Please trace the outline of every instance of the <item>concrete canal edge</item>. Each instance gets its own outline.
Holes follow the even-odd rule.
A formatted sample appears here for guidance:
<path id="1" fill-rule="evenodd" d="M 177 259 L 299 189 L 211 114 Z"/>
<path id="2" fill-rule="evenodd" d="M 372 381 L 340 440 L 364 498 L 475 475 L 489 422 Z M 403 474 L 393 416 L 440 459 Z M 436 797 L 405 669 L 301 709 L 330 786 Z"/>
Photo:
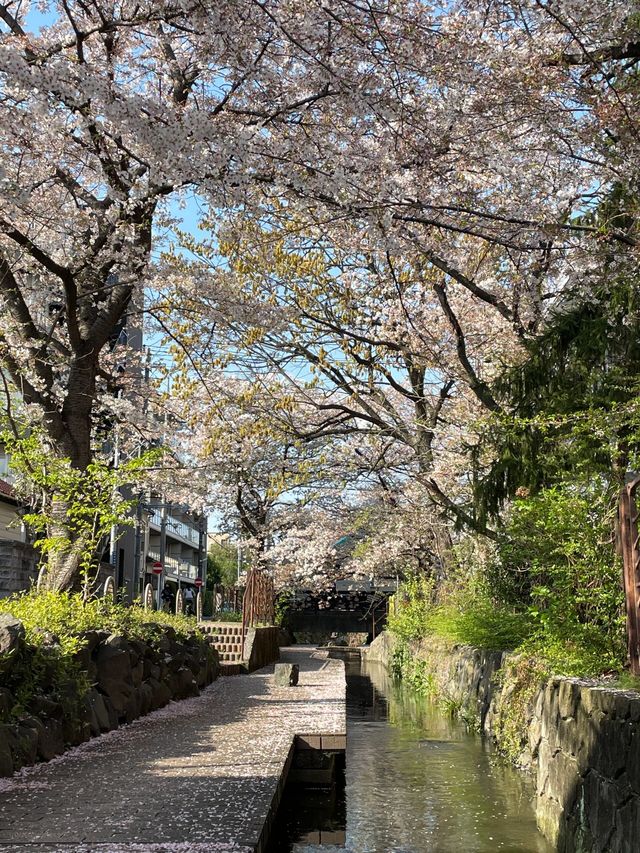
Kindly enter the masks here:
<path id="1" fill-rule="evenodd" d="M 527 728 L 520 762 L 524 769 L 532 773 L 536 784 L 535 810 L 538 828 L 560 853 L 637 853 L 640 834 L 640 694 L 611 688 L 571 678 L 553 678 L 539 688 L 527 708 Z M 434 684 L 435 692 L 478 721 L 478 728 L 500 745 L 501 720 L 506 716 L 512 696 L 501 684 L 499 675 L 509 656 L 505 653 L 424 640 L 411 646 L 411 653 L 424 662 Z M 394 638 L 386 632 L 379 636 L 363 654 L 363 660 L 389 666 L 394 649 Z"/>
<path id="2" fill-rule="evenodd" d="M 278 812 L 287 783 L 290 777 L 295 784 L 308 785 L 315 785 L 320 781 L 326 784 L 329 780 L 323 759 L 346 753 L 346 734 L 338 735 L 334 733 L 329 735 L 295 735 L 278 781 L 268 813 L 261 829 L 257 843 L 253 846 L 253 841 L 249 841 L 256 853 L 265 853 L 269 846 L 274 825 L 278 817 Z M 333 781 L 333 762 L 331 762 L 330 775 Z M 342 835 L 340 841 L 344 841 L 344 832 Z M 310 764 L 309 757 L 315 759 Z"/>
<path id="3" fill-rule="evenodd" d="M 267 850 L 278 811 L 288 779 L 292 775 L 297 783 L 306 784 L 313 776 L 315 768 L 322 768 L 324 764 L 323 757 L 346 753 L 346 682 L 343 662 L 334 660 L 329 661 L 327 652 L 308 652 L 314 656 L 325 660 L 315 679 L 314 700 L 310 695 L 298 700 L 301 691 L 295 690 L 298 686 L 309 689 L 308 680 L 309 673 L 295 650 L 287 649 L 283 657 L 297 658 L 298 662 L 292 665 L 302 668 L 299 682 L 291 688 L 276 683 L 276 691 L 282 701 L 286 702 L 285 697 L 290 697 L 293 703 L 301 701 L 320 703 L 315 714 L 303 713 L 294 714 L 294 733 L 267 811 L 259 831 L 258 839 L 247 838 L 240 843 L 251 848 L 257 853 L 263 853 Z M 336 668 L 340 674 L 336 680 Z M 328 678 L 322 677 L 326 671 Z"/>

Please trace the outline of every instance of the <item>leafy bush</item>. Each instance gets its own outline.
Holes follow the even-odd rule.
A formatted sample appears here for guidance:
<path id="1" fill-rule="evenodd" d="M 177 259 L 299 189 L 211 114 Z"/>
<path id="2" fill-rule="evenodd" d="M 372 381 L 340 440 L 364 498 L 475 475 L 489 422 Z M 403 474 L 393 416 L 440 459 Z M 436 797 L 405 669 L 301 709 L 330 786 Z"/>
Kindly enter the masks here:
<path id="1" fill-rule="evenodd" d="M 210 545 L 207 555 L 207 587 L 212 588 L 214 584 L 221 584 L 226 587 L 233 587 L 238 581 L 238 564 L 237 547 L 226 542 L 220 543 L 215 542 Z"/>
<path id="2" fill-rule="evenodd" d="M 387 628 L 401 641 L 421 639 L 431 635 L 438 636 L 453 642 L 491 649 L 514 649 L 533 633 L 534 626 L 528 614 L 490 599 L 484 590 L 474 585 L 464 591 L 456 590 L 448 595 L 445 601 L 436 602 L 434 595 L 434 584 L 432 580 L 419 576 L 411 578 L 403 584 L 390 611 Z"/>
<path id="3" fill-rule="evenodd" d="M 217 617 L 220 622 L 242 622 L 242 611 L 223 610 L 216 614 Z"/>
<path id="4" fill-rule="evenodd" d="M 512 507 L 504 540 L 499 550 L 502 569 L 513 576 L 520 576 L 520 607 L 527 608 L 536 625 L 535 634 L 527 644 L 526 651 L 546 659 L 556 674 L 592 675 L 621 668 L 626 660 L 624 602 L 621 580 L 621 567 L 612 544 L 613 511 L 611 498 L 607 491 L 594 483 L 586 487 L 567 485 L 550 488 L 533 497 L 517 500 Z"/>
<path id="5" fill-rule="evenodd" d="M 406 641 L 422 638 L 428 634 L 427 624 L 428 613 L 433 604 L 434 596 L 434 580 L 421 574 L 408 576 L 395 596 L 391 599 L 387 626 L 389 630 L 401 640 Z"/>
<path id="6" fill-rule="evenodd" d="M 84 468 L 75 468 L 69 459 L 53 454 L 43 433 L 32 425 L 21 425 L 18 434 L 14 434 L 14 425 L 5 429 L 4 419 L 0 416 L 0 444 L 11 456 L 12 473 L 16 476 L 15 489 L 32 509 L 22 517 L 31 532 L 37 535 L 34 545 L 41 553 L 44 565 L 52 576 L 47 579 L 47 584 L 55 588 L 55 564 L 60 558 L 70 554 L 77 556 L 80 575 L 87 599 L 97 569 L 104 541 L 114 527 L 125 527 L 134 524 L 131 511 L 136 500 L 123 498 L 121 486 L 131 487 L 140 480 L 145 470 L 156 463 L 161 454 L 160 449 L 155 448 L 113 467 L 109 459 L 97 457 Z"/>
<path id="7" fill-rule="evenodd" d="M 434 635 L 455 642 L 491 649 L 513 650 L 535 660 L 554 674 L 592 676 L 621 669 L 626 661 L 624 601 L 621 583 L 621 568 L 612 544 L 612 502 L 608 490 L 597 481 L 585 486 L 567 484 L 548 489 L 535 496 L 519 498 L 511 507 L 495 559 L 476 570 L 475 576 L 455 580 L 453 590 L 436 601 L 432 581 L 417 576 L 408 580 L 398 594 L 387 625 L 402 643 Z"/>
<path id="8" fill-rule="evenodd" d="M 426 661 L 411 654 L 409 647 L 405 641 L 401 641 L 396 644 L 391 661 L 391 670 L 392 674 L 410 686 L 413 690 L 421 695 L 434 697 L 436 689 L 435 678 L 429 669 Z"/>
<path id="9" fill-rule="evenodd" d="M 0 600 L 0 612 L 10 613 L 22 621 L 25 627 L 27 643 L 40 647 L 46 639 L 45 631 L 56 636 L 62 654 L 74 654 L 82 645 L 81 633 L 91 630 L 103 630 L 133 638 L 151 641 L 157 634 L 157 624 L 172 626 L 179 637 L 184 638 L 196 628 L 195 617 L 178 616 L 160 611 L 146 611 L 137 605 L 129 606 L 115 603 L 106 598 L 92 599 L 86 602 L 77 593 L 47 591 L 39 592 L 32 591 Z"/>
<path id="10" fill-rule="evenodd" d="M 508 696 L 508 702 L 503 702 L 499 712 L 494 719 L 493 729 L 500 751 L 514 763 L 519 764 L 527 747 L 528 729 L 533 710 L 533 704 L 540 689 L 551 674 L 548 663 L 535 656 L 523 652 L 508 658 L 497 676 L 497 680 L 501 683 L 504 694 Z"/>
<path id="11" fill-rule="evenodd" d="M 3 682 L 12 692 L 15 702 L 12 713 L 16 718 L 25 714 L 34 695 L 44 692 L 61 702 L 68 717 L 77 714 L 81 698 L 90 686 L 77 661 L 76 655 L 85 644 L 82 635 L 90 630 L 99 630 L 145 641 L 152 645 L 159 639 L 159 625 L 171 626 L 179 638 L 184 639 L 195 631 L 196 621 L 191 617 L 173 615 L 159 611 L 145 611 L 139 606 L 127 606 L 104 599 L 93 599 L 85 602 L 80 594 L 48 591 L 39 593 L 32 591 L 0 600 L 0 613 L 10 613 L 24 623 L 27 648 L 21 652 L 21 660 L 0 660 L 0 673 L 3 677 Z"/>
<path id="12" fill-rule="evenodd" d="M 292 590 L 284 589 L 276 597 L 274 613 L 274 625 L 281 627 L 286 627 L 292 603 L 296 597 Z"/>
<path id="13" fill-rule="evenodd" d="M 516 648 L 533 633 L 534 627 L 531 617 L 525 612 L 519 612 L 508 606 L 491 600 L 480 592 L 477 596 L 460 596 L 457 600 L 436 607 L 427 615 L 426 624 L 428 633 L 442 637 L 453 642 L 493 650 L 511 650 Z"/>

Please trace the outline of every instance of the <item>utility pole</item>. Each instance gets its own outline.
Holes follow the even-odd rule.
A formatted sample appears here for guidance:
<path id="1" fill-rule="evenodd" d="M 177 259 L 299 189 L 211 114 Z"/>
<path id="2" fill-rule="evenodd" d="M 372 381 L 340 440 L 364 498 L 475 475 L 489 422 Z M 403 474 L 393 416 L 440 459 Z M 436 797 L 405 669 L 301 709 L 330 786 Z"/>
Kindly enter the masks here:
<path id="1" fill-rule="evenodd" d="M 157 600 L 157 609 L 162 611 L 162 598 L 161 596 L 164 577 L 166 552 L 166 537 L 167 515 L 167 505 L 163 499 L 161 511 L 160 538 L 160 561 L 162 572 L 158 577 Z"/>
<path id="2" fill-rule="evenodd" d="M 114 569 L 113 573 L 116 578 L 116 584 L 118 577 L 118 552 L 117 548 L 118 536 L 117 525 L 111 525 L 110 536 L 110 562 Z M 119 469 L 120 455 L 119 429 L 116 426 L 114 449 L 114 470 Z M 114 489 L 114 498 L 118 491 L 117 485 Z"/>
<path id="3" fill-rule="evenodd" d="M 206 530 L 206 525 L 207 521 L 206 516 L 203 512 L 199 517 L 198 535 L 198 578 L 203 581 L 203 590 L 206 584 L 207 568 Z"/>
<path id="4" fill-rule="evenodd" d="M 160 556 L 160 562 L 162 571 L 158 578 L 157 601 L 157 609 L 162 611 L 162 601 L 161 594 L 165 570 L 166 548 L 167 504 L 163 493 L 161 505 Z M 168 414 L 165 408 L 162 440 L 164 446 L 167 432 Z M 171 387 L 171 379 L 167 375 L 167 395 L 169 395 Z"/>
<path id="5" fill-rule="evenodd" d="M 133 576 L 132 583 L 133 587 L 132 592 L 132 600 L 135 600 L 138 596 L 139 581 L 141 574 L 142 544 L 142 524 L 143 512 L 142 493 L 139 493 L 136 508 L 136 519 L 134 547 L 134 557 Z"/>

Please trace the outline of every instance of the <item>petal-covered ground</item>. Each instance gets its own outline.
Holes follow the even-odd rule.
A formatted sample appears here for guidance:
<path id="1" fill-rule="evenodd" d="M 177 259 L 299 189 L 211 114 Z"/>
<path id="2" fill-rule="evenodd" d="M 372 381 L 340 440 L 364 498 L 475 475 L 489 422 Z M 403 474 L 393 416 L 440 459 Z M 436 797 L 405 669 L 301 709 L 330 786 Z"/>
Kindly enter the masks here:
<path id="1" fill-rule="evenodd" d="M 43 853 L 249 853 L 259 844 L 270 810 L 279 802 L 283 773 L 296 734 L 304 734 L 317 743 L 319 735 L 334 739 L 325 742 L 338 748 L 345 735 L 345 680 L 343 663 L 310 648 L 283 649 L 282 660 L 300 665 L 300 681 L 297 687 L 275 687 L 272 666 L 251 674 L 219 679 L 197 698 L 176 702 L 133 723 L 81 745 L 50 762 L 27 769 L 0 783 L 0 853 L 22 850 Z"/>

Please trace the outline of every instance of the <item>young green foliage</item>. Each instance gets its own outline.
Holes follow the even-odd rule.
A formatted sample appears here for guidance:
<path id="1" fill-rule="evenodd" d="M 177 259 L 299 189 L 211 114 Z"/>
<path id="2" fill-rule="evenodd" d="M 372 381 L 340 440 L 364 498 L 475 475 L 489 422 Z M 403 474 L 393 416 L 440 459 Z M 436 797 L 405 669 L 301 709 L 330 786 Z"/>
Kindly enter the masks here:
<path id="1" fill-rule="evenodd" d="M 35 544 L 50 575 L 47 586 L 56 587 L 56 572 L 51 570 L 60 561 L 73 555 L 76 560 L 86 598 L 103 549 L 111 530 L 133 524 L 132 509 L 136 500 L 124 498 L 121 490 L 136 483 L 148 468 L 156 462 L 162 451 L 155 449 L 123 462 L 115 469 L 109 459 L 96 457 L 83 469 L 73 467 L 69 459 L 60 457 L 50 450 L 43 435 L 36 429 L 25 430 L 20 434 L 7 430 L 0 432 L 0 443 L 10 455 L 12 472 L 16 475 L 16 489 L 31 509 L 22 518 L 36 537 Z"/>

